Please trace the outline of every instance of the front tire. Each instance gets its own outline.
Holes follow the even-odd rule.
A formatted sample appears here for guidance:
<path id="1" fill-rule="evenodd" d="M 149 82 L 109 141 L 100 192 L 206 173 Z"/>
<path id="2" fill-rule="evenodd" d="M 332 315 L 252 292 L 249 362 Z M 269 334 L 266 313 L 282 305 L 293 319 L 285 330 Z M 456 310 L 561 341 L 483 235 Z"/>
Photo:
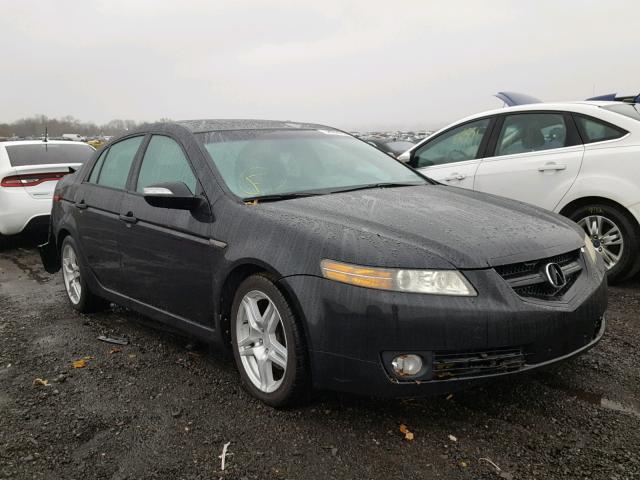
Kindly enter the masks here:
<path id="1" fill-rule="evenodd" d="M 66 236 L 62 242 L 61 251 L 61 267 L 64 284 L 68 299 L 72 307 L 80 313 L 91 313 L 103 309 L 107 306 L 107 302 L 101 298 L 92 293 L 85 279 L 84 273 L 86 270 L 81 263 L 76 242 L 71 236 Z"/>
<path id="2" fill-rule="evenodd" d="M 308 400 L 310 391 L 310 371 L 306 344 L 301 326 L 292 309 L 283 294 L 266 275 L 258 274 L 249 277 L 240 285 L 235 295 L 231 315 L 231 331 L 233 354 L 245 389 L 255 397 L 273 407 L 285 407 L 302 403 Z"/>
<path id="3" fill-rule="evenodd" d="M 640 268 L 640 262 L 638 262 L 639 240 L 638 227 L 628 214 L 615 207 L 605 204 L 596 204 L 580 207 L 568 216 L 581 226 L 593 243 L 595 248 L 602 256 L 607 268 L 607 276 L 610 283 L 619 282 L 636 274 Z"/>

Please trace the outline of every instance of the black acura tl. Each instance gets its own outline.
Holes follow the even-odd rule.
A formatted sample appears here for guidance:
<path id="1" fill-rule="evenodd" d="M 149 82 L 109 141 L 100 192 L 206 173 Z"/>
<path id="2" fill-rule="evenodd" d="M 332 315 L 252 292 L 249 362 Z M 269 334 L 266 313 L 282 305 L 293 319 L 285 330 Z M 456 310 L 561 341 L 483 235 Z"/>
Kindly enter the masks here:
<path id="1" fill-rule="evenodd" d="M 61 179 L 55 191 L 48 244 L 40 247 L 45 268 L 52 273 L 61 269 L 69 301 L 79 312 L 90 312 L 111 301 L 187 331 L 222 348 L 231 348 L 244 385 L 250 393 L 272 406 L 285 406 L 304 399 L 314 387 L 375 395 L 408 396 L 445 392 L 488 379 L 531 370 L 581 354 L 598 342 L 604 333 L 607 296 L 603 263 L 578 226 L 560 216 L 518 202 L 438 184 L 360 140 L 327 126 L 287 122 L 242 120 L 201 120 L 156 124 L 110 143 L 74 174 Z"/>

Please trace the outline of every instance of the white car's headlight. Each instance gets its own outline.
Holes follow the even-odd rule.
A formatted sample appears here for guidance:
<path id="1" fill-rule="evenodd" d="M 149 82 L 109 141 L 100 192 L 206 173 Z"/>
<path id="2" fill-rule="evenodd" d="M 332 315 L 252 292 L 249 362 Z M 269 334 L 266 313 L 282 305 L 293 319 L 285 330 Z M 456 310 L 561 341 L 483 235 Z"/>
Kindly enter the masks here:
<path id="1" fill-rule="evenodd" d="M 326 259 L 321 261 L 321 269 L 324 277 L 335 281 L 368 288 L 392 291 L 443 295 L 460 296 L 477 296 L 477 292 L 463 274 L 454 270 L 424 270 L 379 268 L 353 265 Z"/>
<path id="2" fill-rule="evenodd" d="M 596 251 L 591 239 L 588 235 L 585 235 L 584 242 L 585 240 L 585 245 L 584 250 L 587 254 L 586 256 L 590 259 L 593 264 L 595 264 L 597 260 L 597 256 L 598 254 Z"/>

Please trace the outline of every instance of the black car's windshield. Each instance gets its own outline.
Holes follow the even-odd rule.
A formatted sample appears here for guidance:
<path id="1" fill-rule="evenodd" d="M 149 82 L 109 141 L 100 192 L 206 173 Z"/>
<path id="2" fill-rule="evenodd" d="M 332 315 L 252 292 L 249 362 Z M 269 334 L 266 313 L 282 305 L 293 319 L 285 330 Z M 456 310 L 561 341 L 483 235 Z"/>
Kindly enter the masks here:
<path id="1" fill-rule="evenodd" d="M 412 185 L 423 185 L 429 182 L 406 166 L 390 158 L 375 148 L 344 133 L 332 130 L 244 130 L 197 133 L 229 188 L 236 195 L 244 199 L 254 198 L 304 192 L 327 193 L 342 191 L 353 188 Z"/>

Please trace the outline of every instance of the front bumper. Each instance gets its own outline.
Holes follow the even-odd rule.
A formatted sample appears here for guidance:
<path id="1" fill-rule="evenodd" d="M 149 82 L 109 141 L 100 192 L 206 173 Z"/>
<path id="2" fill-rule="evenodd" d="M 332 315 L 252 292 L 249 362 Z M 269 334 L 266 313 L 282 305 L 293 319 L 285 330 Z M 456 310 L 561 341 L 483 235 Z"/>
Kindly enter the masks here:
<path id="1" fill-rule="evenodd" d="M 490 378 L 524 372 L 564 360 L 588 350 L 599 341 L 605 330 L 604 314 L 607 302 L 606 279 L 592 267 L 585 270 L 561 301 L 543 301 L 519 297 L 493 269 L 468 271 L 464 273 L 478 291 L 478 297 L 450 297 L 380 291 L 351 286 L 312 276 L 295 276 L 282 279 L 282 284 L 296 300 L 305 324 L 311 360 L 314 386 L 318 388 L 382 396 L 412 396 L 449 392 Z M 435 370 L 435 359 L 465 356 L 481 356 L 496 352 L 520 352 L 522 361 L 518 368 L 493 368 L 472 370 L 466 376 L 444 375 Z M 433 362 L 427 375 L 419 378 L 400 378 L 393 375 L 389 359 L 391 354 L 418 353 L 428 362 Z"/>

